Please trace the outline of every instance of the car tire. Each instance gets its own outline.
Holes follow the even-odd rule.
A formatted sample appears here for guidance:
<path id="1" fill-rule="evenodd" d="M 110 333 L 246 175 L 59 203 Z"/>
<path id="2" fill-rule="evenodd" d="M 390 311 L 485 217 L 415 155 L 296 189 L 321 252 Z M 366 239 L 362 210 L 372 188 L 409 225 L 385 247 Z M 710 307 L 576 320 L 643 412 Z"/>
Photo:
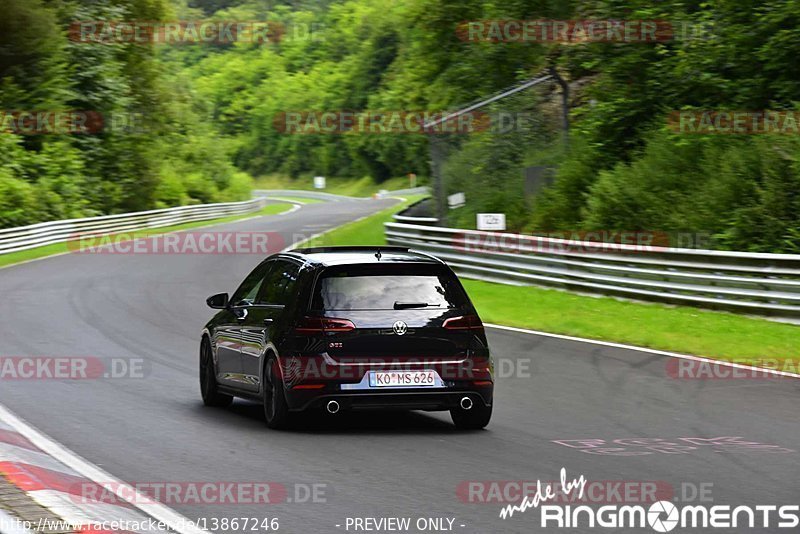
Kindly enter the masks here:
<path id="1" fill-rule="evenodd" d="M 262 390 L 264 414 L 267 426 L 272 429 L 279 429 L 286 428 L 289 422 L 290 416 L 285 396 L 285 391 L 278 361 L 275 356 L 271 355 L 266 362 L 263 374 L 263 378 L 262 382 L 263 386 Z"/>
<path id="2" fill-rule="evenodd" d="M 464 410 L 460 408 L 452 409 L 450 411 L 453 422 L 458 429 L 469 430 L 478 430 L 487 426 L 490 421 L 492 413 L 492 407 L 484 405 L 482 402 L 476 402 L 472 409 L 468 410 Z"/>
<path id="3" fill-rule="evenodd" d="M 228 406 L 232 403 L 233 399 L 232 395 L 223 394 L 218 391 L 210 343 L 206 337 L 201 343 L 200 354 L 200 363 L 199 367 L 200 373 L 200 384 L 202 400 L 205 406 L 216 407 L 224 407 Z"/>

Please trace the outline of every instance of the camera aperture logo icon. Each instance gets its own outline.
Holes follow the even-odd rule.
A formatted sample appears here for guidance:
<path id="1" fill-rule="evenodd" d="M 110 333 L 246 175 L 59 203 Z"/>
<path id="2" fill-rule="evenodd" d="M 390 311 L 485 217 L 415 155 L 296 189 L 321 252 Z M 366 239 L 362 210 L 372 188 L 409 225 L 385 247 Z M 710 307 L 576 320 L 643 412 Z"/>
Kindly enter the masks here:
<path id="1" fill-rule="evenodd" d="M 677 507 L 669 501 L 657 501 L 651 505 L 647 513 L 647 520 L 649 524 L 656 532 L 663 533 L 670 532 L 675 528 L 679 521 L 679 513 Z"/>

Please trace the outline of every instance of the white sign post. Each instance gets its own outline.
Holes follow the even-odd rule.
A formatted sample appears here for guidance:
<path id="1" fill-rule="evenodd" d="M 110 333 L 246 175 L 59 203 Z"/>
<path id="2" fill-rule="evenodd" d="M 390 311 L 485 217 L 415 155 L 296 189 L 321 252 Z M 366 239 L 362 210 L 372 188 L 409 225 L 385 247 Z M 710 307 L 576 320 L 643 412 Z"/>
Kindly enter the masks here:
<path id="1" fill-rule="evenodd" d="M 325 189 L 326 187 L 326 178 L 323 176 L 315 176 L 313 180 L 313 184 L 315 189 Z"/>
<path id="2" fill-rule="evenodd" d="M 467 203 L 467 196 L 463 193 L 456 193 L 447 196 L 447 204 L 451 210 L 456 208 L 460 208 L 462 206 Z"/>
<path id="3" fill-rule="evenodd" d="M 464 206 L 466 201 L 464 192 L 460 192 L 447 196 L 449 209 L 453 209 Z"/>
<path id="4" fill-rule="evenodd" d="M 506 230 L 506 219 L 504 213 L 479 213 L 476 215 L 477 221 L 477 230 L 497 230 L 502 231 Z"/>

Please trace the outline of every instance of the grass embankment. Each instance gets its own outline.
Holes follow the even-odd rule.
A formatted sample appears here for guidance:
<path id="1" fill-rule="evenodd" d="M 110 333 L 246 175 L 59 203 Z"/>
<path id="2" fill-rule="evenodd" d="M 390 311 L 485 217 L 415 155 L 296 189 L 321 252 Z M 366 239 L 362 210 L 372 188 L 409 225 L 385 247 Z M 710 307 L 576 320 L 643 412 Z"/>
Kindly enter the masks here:
<path id="1" fill-rule="evenodd" d="M 562 291 L 529 286 L 515 286 L 464 279 L 464 285 L 485 322 L 639 346 L 759 365 L 769 365 L 775 361 L 797 360 L 800 356 L 800 327 L 793 325 L 726 313 L 683 307 L 625 301 L 607 297 L 584 296 Z M 359 221 L 335 229 L 314 240 L 313 245 L 386 245 L 382 225 L 416 198 Z"/>
<path id="2" fill-rule="evenodd" d="M 159 235 L 179 231 L 236 221 L 257 216 L 274 215 L 290 210 L 293 206 L 291 204 L 277 203 L 267 205 L 258 212 L 250 213 L 175 225 L 152 229 L 147 229 L 131 231 L 124 234 L 135 234 L 135 236 L 152 235 Z M 67 243 L 57 243 L 13 253 L 0 255 L 0 267 L 53 255 L 60 254 L 72 251 Z M 118 236 L 123 234 L 109 234 L 109 238 Z"/>
<path id="3" fill-rule="evenodd" d="M 409 181 L 407 177 L 400 177 L 392 178 L 377 184 L 370 176 L 358 179 L 348 178 L 326 178 L 326 189 L 317 191 L 335 194 L 358 197 L 370 197 L 382 190 L 397 190 L 409 188 Z M 313 190 L 313 178 L 309 177 L 293 179 L 282 175 L 267 175 L 255 179 L 254 189 L 280 189 Z M 417 185 L 425 185 L 421 183 Z"/>

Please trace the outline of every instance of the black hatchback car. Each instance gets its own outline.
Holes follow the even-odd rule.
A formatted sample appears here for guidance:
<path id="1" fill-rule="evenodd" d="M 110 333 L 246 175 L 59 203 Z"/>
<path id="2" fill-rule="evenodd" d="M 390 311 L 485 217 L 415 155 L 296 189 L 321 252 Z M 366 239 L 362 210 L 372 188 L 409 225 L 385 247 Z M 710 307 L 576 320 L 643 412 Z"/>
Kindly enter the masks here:
<path id="1" fill-rule="evenodd" d="M 200 352 L 200 379 L 203 402 L 210 406 L 227 406 L 235 396 L 263 402 L 266 421 L 270 428 L 284 427 L 295 412 L 319 408 L 332 414 L 351 409 L 406 409 L 436 411 L 449 410 L 457 428 L 480 429 L 488 425 L 492 411 L 494 372 L 484 327 L 457 276 L 444 262 L 430 255 L 398 247 L 331 247 L 299 249 L 270 256 L 252 271 L 230 298 L 225 292 L 206 299 L 209 306 L 220 310 L 203 330 Z"/>

